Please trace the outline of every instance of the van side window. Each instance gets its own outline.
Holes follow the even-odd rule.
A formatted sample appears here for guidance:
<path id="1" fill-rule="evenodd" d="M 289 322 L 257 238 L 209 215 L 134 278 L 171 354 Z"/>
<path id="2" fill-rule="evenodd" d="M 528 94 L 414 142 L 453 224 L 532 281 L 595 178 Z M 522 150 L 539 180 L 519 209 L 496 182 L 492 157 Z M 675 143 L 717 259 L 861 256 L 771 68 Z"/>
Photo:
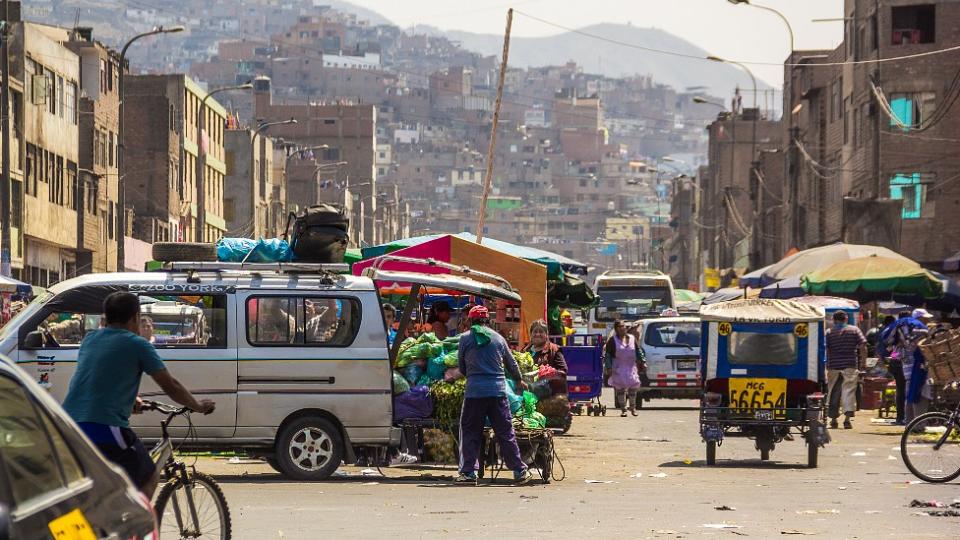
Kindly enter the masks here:
<path id="1" fill-rule="evenodd" d="M 227 295 L 152 295 L 141 297 L 140 334 L 158 348 L 218 348 L 225 347 L 227 343 Z"/>
<path id="2" fill-rule="evenodd" d="M 38 328 L 42 333 L 44 340 L 44 348 L 57 348 L 75 346 L 79 346 L 87 332 L 99 328 L 101 315 L 94 315 L 66 312 L 52 312 L 41 323 Z"/>
<path id="3" fill-rule="evenodd" d="M 360 326 L 360 304 L 355 298 L 264 296 L 251 298 L 247 302 L 247 339 L 250 344 L 256 346 L 308 346 L 347 347 L 354 341 Z"/>

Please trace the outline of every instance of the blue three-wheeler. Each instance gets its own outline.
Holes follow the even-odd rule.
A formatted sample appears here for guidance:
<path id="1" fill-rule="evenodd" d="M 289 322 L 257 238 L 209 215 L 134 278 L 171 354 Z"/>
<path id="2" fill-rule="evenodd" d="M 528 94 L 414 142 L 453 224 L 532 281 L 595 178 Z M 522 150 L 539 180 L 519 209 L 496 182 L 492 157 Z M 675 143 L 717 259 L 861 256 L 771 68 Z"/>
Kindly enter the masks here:
<path id="1" fill-rule="evenodd" d="M 807 443 L 809 468 L 816 468 L 819 448 L 830 442 L 824 421 L 824 310 L 820 307 L 785 300 L 763 299 L 745 299 L 703 306 L 700 311 L 702 323 L 701 360 L 700 366 L 703 385 L 700 413 L 700 431 L 706 446 L 706 463 L 715 465 L 717 448 L 728 437 L 744 437 L 754 440 L 762 460 L 767 460 L 778 442 L 793 440 L 797 434 Z"/>

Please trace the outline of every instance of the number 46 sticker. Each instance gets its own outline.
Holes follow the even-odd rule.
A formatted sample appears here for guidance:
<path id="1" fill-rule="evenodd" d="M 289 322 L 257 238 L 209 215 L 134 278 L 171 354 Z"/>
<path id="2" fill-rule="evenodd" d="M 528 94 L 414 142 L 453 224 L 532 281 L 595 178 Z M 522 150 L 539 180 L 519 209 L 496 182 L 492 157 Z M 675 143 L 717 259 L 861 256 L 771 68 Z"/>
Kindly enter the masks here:
<path id="1" fill-rule="evenodd" d="M 794 329 L 794 333 L 797 337 L 802 339 L 808 337 L 809 333 L 809 325 L 806 323 L 797 323 Z"/>

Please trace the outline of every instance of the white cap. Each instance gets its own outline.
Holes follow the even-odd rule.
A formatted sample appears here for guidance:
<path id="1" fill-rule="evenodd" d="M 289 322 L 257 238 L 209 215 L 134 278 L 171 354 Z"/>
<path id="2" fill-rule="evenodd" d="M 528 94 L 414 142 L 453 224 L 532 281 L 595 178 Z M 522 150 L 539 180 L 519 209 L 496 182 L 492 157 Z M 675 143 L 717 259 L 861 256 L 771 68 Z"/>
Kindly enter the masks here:
<path id="1" fill-rule="evenodd" d="M 916 319 L 924 319 L 929 318 L 931 319 L 935 317 L 928 311 L 922 308 L 917 308 L 912 312 L 911 316 Z"/>

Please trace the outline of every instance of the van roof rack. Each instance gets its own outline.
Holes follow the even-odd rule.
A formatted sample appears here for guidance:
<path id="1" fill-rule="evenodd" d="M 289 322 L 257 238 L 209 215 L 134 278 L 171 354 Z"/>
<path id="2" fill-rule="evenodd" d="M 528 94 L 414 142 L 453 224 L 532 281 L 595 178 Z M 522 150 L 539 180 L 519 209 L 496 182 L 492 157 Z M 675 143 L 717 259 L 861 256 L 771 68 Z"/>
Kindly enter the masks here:
<path id="1" fill-rule="evenodd" d="M 256 273 L 271 272 L 290 274 L 343 274 L 349 272 L 349 265 L 345 263 L 313 263 L 291 262 L 262 263 L 225 262 L 177 261 L 175 262 L 166 262 L 161 266 L 160 271 L 178 271 L 187 272 L 210 271 L 231 271 Z"/>

